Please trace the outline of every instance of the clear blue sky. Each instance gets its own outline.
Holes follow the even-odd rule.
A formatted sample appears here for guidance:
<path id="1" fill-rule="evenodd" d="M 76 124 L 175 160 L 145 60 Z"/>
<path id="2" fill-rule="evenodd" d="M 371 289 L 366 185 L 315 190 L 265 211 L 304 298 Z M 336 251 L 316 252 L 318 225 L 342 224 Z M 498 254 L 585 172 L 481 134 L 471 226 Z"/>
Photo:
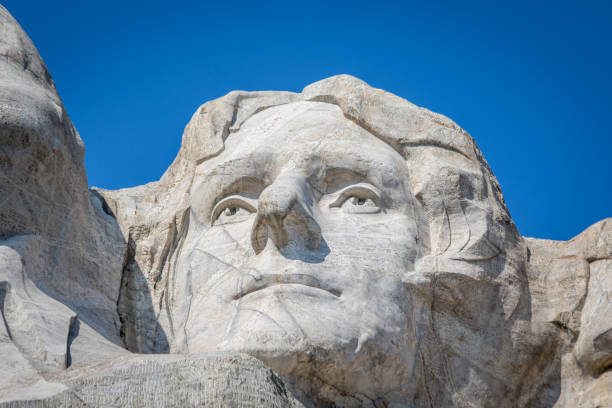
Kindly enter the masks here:
<path id="1" fill-rule="evenodd" d="M 90 185 L 114 189 L 158 180 L 178 152 L 183 128 L 198 105 L 233 90 L 301 90 L 305 85 L 335 74 L 348 73 L 453 119 L 475 138 L 499 181 L 513 217 L 522 235 L 567 240 L 603 217 L 612 216 L 612 2 L 571 1 L 445 1 L 248 2 L 228 1 L 54 1 L 0 0 L 16 17 L 37 46 L 54 79 L 70 115 L 86 144 L 86 167 Z"/>

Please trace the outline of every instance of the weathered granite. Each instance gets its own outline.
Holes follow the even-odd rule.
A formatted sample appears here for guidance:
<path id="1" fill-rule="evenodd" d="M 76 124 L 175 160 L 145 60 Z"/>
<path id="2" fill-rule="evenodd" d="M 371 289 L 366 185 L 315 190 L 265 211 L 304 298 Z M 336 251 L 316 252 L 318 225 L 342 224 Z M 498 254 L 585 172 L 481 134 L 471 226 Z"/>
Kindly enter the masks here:
<path id="1" fill-rule="evenodd" d="M 0 326 L 0 394 L 14 386 L 37 383 L 35 393 L 43 394 L 56 388 L 45 383 L 44 375 L 65 369 L 78 354 L 80 361 L 91 361 L 126 352 L 118 330 L 120 322 L 116 304 L 125 250 L 125 244 L 115 219 L 103 211 L 101 198 L 94 192 L 89 191 L 83 165 L 83 143 L 70 121 L 49 74 L 36 49 L 17 23 L 4 8 L 0 7 L 0 307 L 3 322 Z M 80 324 L 82 336 L 71 349 L 66 345 L 72 342 L 71 329 Z"/>
<path id="2" fill-rule="evenodd" d="M 610 219 L 601 221 L 570 241 L 558 242 L 522 237 L 513 223 L 496 180 L 472 137 L 450 120 L 344 74 L 307 86 L 301 93 L 236 91 L 201 106 L 186 127 L 178 155 L 159 182 L 115 191 L 87 188 L 82 143 L 34 46 L 6 10 L 0 7 L 0 307 L 3 323 L 0 329 L 0 401 L 8 406 L 310 406 L 594 407 L 612 405 L 612 248 Z"/>
<path id="3" fill-rule="evenodd" d="M 23 406 L 42 407 L 144 407 L 149 406 L 172 407 L 224 407 L 228 406 L 249 407 L 299 408 L 303 406 L 287 389 L 282 380 L 259 360 L 244 354 L 208 353 L 204 355 L 131 355 L 97 362 L 82 368 L 67 370 L 52 379 L 65 385 L 61 391 L 49 398 L 40 399 L 33 395 L 20 395 L 21 402 L 0 402 L 0 407 L 19 407 Z"/>

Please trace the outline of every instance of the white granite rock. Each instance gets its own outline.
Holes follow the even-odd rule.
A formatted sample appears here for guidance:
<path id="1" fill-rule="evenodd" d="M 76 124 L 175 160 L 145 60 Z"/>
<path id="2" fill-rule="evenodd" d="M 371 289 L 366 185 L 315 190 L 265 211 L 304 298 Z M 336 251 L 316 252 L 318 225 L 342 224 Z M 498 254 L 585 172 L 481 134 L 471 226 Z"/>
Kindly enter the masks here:
<path id="1" fill-rule="evenodd" d="M 186 127 L 180 151 L 160 181 L 123 190 L 88 189 L 82 158 L 83 148 L 44 65 L 30 41 L 5 9 L 0 8 L 0 304 L 3 322 L 0 331 L 0 401 L 10 406 L 242 406 L 583 407 L 612 405 L 612 311 L 610 300 L 612 281 L 612 221 L 605 219 L 566 243 L 522 237 L 512 221 L 496 179 L 472 138 L 452 121 L 344 74 L 308 86 L 301 93 L 236 91 L 201 106 Z"/>

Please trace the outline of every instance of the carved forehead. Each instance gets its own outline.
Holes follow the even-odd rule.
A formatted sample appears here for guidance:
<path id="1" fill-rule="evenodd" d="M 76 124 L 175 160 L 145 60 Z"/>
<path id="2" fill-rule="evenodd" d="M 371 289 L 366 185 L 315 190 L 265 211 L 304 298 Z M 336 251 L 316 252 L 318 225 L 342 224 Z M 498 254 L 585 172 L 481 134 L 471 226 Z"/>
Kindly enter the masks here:
<path id="1" fill-rule="evenodd" d="M 255 132 L 259 134 L 267 134 L 279 132 L 299 132 L 316 127 L 348 122 L 344 117 L 342 110 L 336 105 L 320 102 L 314 102 L 300 101 L 268 108 L 252 116 L 242 124 L 239 133 L 250 133 Z"/>
<path id="2" fill-rule="evenodd" d="M 399 163 L 403 168 L 403 159 L 393 148 L 351 121 L 345 118 L 342 111 L 335 105 L 319 102 L 295 102 L 267 109 L 246 120 L 237 132 L 230 134 L 225 143 L 225 149 L 221 154 L 201 164 L 198 173 L 210 175 L 222 172 L 240 171 L 247 163 L 249 167 L 257 165 L 260 170 L 264 167 L 269 171 L 289 163 L 296 165 L 301 161 L 317 161 L 327 167 L 338 166 L 361 168 L 369 166 L 393 166 Z"/>
<path id="3" fill-rule="evenodd" d="M 230 135 L 226 141 L 227 159 L 235 158 L 256 151 L 273 150 L 276 155 L 312 148 L 311 144 L 327 139 L 348 142 L 365 137 L 363 130 L 345 118 L 340 108 L 335 105 L 318 102 L 295 102 L 267 109 L 249 118 L 241 127 L 239 131 Z"/>

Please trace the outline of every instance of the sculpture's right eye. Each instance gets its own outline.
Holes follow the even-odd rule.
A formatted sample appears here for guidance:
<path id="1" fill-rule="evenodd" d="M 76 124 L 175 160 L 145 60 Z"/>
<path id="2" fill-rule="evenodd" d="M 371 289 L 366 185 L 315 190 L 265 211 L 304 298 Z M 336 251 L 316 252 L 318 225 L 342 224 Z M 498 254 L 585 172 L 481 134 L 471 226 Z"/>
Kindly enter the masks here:
<path id="1" fill-rule="evenodd" d="M 211 215 L 211 225 L 220 225 L 232 223 L 242 222 L 250 218 L 251 214 L 256 213 L 256 200 L 250 199 L 242 196 L 234 195 L 235 196 L 230 196 L 223 199 L 216 204 Z"/>

